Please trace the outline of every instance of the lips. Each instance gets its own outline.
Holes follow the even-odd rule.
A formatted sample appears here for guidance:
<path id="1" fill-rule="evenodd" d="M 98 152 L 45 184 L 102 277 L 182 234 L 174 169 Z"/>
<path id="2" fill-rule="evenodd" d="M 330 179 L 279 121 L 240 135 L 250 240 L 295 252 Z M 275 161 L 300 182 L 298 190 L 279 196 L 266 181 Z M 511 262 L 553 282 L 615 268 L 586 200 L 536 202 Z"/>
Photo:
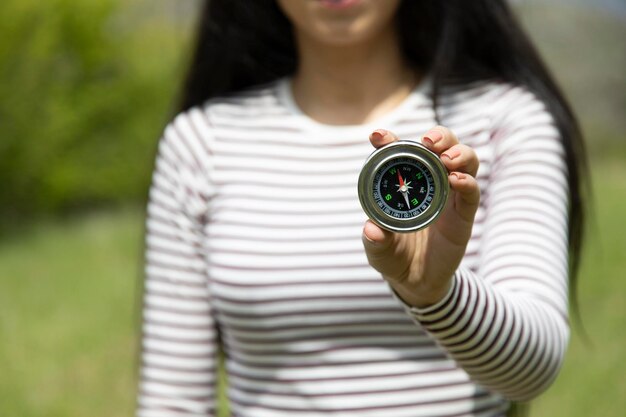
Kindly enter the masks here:
<path id="1" fill-rule="evenodd" d="M 332 9 L 346 9 L 355 5 L 361 1 L 362 0 L 318 0 L 318 4 L 319 3 L 323 6 Z"/>

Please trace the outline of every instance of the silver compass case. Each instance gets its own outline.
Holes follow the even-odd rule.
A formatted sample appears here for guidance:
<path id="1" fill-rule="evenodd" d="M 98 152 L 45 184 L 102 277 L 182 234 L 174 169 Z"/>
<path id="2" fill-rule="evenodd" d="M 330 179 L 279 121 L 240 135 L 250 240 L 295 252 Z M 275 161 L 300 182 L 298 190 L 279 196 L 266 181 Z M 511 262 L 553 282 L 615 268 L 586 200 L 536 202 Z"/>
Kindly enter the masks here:
<path id="1" fill-rule="evenodd" d="M 368 217 L 381 227 L 393 232 L 407 233 L 417 231 L 430 225 L 444 210 L 449 192 L 448 173 L 443 163 L 436 154 L 417 142 L 404 140 L 390 143 L 374 151 L 366 160 L 359 176 L 358 185 L 358 193 L 361 206 Z M 428 186 L 431 192 L 426 200 L 421 204 L 422 208 L 419 212 L 395 214 L 383 205 L 380 185 L 381 171 L 393 165 L 395 161 L 410 161 L 421 171 L 427 170 Z"/>

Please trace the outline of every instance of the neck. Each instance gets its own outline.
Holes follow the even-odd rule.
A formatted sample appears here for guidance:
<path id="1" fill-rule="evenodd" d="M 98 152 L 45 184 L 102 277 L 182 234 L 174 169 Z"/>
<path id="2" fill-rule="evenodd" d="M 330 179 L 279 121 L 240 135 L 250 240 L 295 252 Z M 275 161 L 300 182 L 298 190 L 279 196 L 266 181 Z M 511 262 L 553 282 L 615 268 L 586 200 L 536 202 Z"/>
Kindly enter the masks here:
<path id="1" fill-rule="evenodd" d="M 405 63 L 396 38 L 396 34 L 390 30 L 372 40 L 358 45 L 340 46 L 322 44 L 301 34 L 296 35 L 299 52 L 299 67 L 293 79 L 293 96 L 301 110 L 314 119 L 327 124 L 361 124 L 374 120 L 394 108 L 409 94 L 416 84 L 416 73 Z"/>

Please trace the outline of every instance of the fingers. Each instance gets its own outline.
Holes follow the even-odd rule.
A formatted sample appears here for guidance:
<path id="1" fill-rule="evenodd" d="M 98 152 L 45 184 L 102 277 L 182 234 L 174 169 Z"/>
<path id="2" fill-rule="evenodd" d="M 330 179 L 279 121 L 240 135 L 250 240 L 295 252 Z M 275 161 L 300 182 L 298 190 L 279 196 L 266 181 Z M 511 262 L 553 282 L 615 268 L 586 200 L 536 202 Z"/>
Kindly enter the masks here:
<path id="1" fill-rule="evenodd" d="M 450 173 L 449 178 L 450 187 L 454 192 L 452 196 L 454 209 L 460 219 L 467 222 L 472 223 L 479 204 L 480 192 L 478 184 L 475 178 L 479 167 L 479 160 L 474 150 L 470 147 L 460 143 L 456 135 L 448 128 L 441 126 L 435 126 L 423 135 L 422 142 L 427 148 L 440 155 L 440 158 Z"/>
<path id="2" fill-rule="evenodd" d="M 422 136 L 422 144 L 439 155 L 451 147 L 459 143 L 459 141 L 455 134 L 449 129 L 442 126 L 435 126 Z"/>
<path id="3" fill-rule="evenodd" d="M 479 160 L 474 150 L 470 147 L 460 143 L 456 135 L 449 129 L 443 126 L 435 126 L 421 137 L 422 144 L 440 156 L 449 173 L 449 182 L 452 190 L 455 191 L 453 199 L 454 208 L 461 219 L 472 222 L 479 203 L 480 194 L 478 184 L 475 178 L 479 167 Z M 380 246 L 388 243 L 390 233 L 381 229 L 369 221 L 364 228 L 363 239 L 365 245 L 380 250 Z M 372 145 L 377 149 L 400 139 L 393 133 L 384 129 L 377 129 L 371 133 L 369 138 Z"/>
<path id="4" fill-rule="evenodd" d="M 372 145 L 377 149 L 383 146 L 396 141 L 399 140 L 397 136 L 391 132 L 384 129 L 377 129 L 370 134 L 369 138 Z"/>
<path id="5" fill-rule="evenodd" d="M 475 176 L 477 172 L 479 164 L 478 158 L 473 149 L 466 145 L 460 144 L 458 139 L 452 131 L 442 126 L 436 126 L 424 134 L 422 138 L 422 143 L 431 150 L 440 155 L 442 161 L 450 173 L 456 171 Z"/>
<path id="6" fill-rule="evenodd" d="M 450 173 L 456 171 L 466 173 L 474 177 L 476 176 L 479 164 L 478 157 L 473 149 L 466 145 L 460 144 L 456 144 L 444 151 L 440 156 L 440 158 Z"/>
<path id="7" fill-rule="evenodd" d="M 454 209 L 460 218 L 468 222 L 473 222 L 476 211 L 479 205 L 480 195 L 480 190 L 477 182 L 474 176 L 459 172 L 451 172 L 449 176 L 449 181 L 451 189 L 455 191 L 453 198 Z"/>

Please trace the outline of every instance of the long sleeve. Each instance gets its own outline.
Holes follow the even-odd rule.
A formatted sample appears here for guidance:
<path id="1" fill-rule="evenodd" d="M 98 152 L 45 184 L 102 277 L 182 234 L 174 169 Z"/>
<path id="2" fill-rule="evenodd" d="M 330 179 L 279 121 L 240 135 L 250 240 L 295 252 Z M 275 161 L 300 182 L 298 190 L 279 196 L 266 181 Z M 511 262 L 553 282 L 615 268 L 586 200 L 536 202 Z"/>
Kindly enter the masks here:
<path id="1" fill-rule="evenodd" d="M 160 141 L 147 208 L 146 258 L 143 315 L 141 367 L 137 415 L 143 417 L 213 416 L 216 405 L 215 395 L 216 373 L 217 335 L 207 286 L 206 267 L 202 236 L 203 211 L 207 205 L 205 157 L 199 137 L 193 134 L 190 118 L 182 114 L 167 127 Z"/>
<path id="2" fill-rule="evenodd" d="M 567 206 L 568 202 L 567 173 L 559 134 L 543 104 L 532 95 L 516 88 L 498 103 L 502 116 L 495 118 L 490 140 L 494 149 L 493 162 L 484 194 L 484 215 L 477 232 L 479 243 L 477 267 L 471 269 L 461 266 L 454 275 L 452 291 L 436 305 L 421 310 L 404 305 L 408 312 L 449 354 L 477 383 L 512 400 L 526 401 L 541 393 L 555 378 L 562 362 L 569 336 L 567 313 Z"/>

